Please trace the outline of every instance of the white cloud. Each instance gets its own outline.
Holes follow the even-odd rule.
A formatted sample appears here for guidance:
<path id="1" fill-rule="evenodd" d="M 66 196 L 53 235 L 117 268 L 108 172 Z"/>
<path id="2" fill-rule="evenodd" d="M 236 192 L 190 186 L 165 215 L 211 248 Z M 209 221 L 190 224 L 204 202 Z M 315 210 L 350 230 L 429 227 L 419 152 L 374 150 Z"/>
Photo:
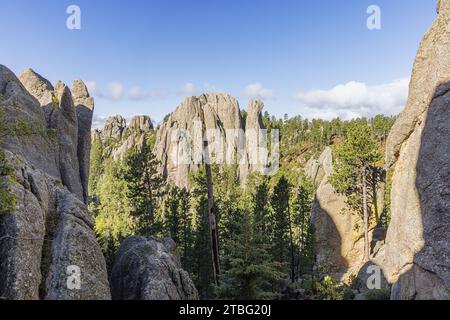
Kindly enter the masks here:
<path id="1" fill-rule="evenodd" d="M 113 100 L 115 100 L 117 101 L 123 98 L 124 94 L 124 85 L 118 82 L 113 82 L 108 85 L 108 91 L 107 97 Z"/>
<path id="2" fill-rule="evenodd" d="M 337 117 L 344 119 L 349 119 L 357 117 L 370 117 L 379 114 L 394 115 L 399 113 L 403 108 L 407 99 L 409 78 L 403 78 L 386 84 L 371 86 L 361 82 L 352 81 L 345 84 L 338 85 L 329 90 L 314 90 L 307 92 L 300 92 L 295 95 L 295 98 L 302 103 L 300 111 L 301 115 L 307 118 L 318 118 L 329 119 Z"/>
<path id="3" fill-rule="evenodd" d="M 152 99 L 166 99 L 168 96 L 168 94 L 162 91 L 146 91 L 141 88 L 137 86 L 126 89 L 122 83 L 118 82 L 113 82 L 109 83 L 105 91 L 99 89 L 97 83 L 93 81 L 85 82 L 91 95 L 98 98 L 106 99 L 110 100 L 119 101 L 124 99 L 128 99 L 136 101 Z"/>
<path id="4" fill-rule="evenodd" d="M 187 96 L 200 95 L 198 94 L 217 92 L 222 92 L 222 90 L 217 88 L 215 85 L 208 83 L 204 83 L 203 85 L 199 85 L 189 82 L 182 86 L 180 92 L 179 90 L 178 95 Z"/>
<path id="5" fill-rule="evenodd" d="M 132 100 L 143 100 L 147 98 L 150 96 L 139 87 L 132 87 L 128 92 L 128 97 Z"/>
<path id="6" fill-rule="evenodd" d="M 260 83 L 254 83 L 246 86 L 244 90 L 244 94 L 248 97 L 250 98 L 261 99 L 265 99 L 272 98 L 273 95 L 272 90 L 266 88 Z"/>
<path id="7" fill-rule="evenodd" d="M 206 93 L 219 92 L 223 92 L 223 90 L 218 88 L 214 85 L 209 83 L 204 83 L 203 86 L 203 91 Z"/>
<path id="8" fill-rule="evenodd" d="M 196 86 L 192 83 L 187 83 L 182 87 L 181 92 L 184 94 L 190 95 L 194 94 Z"/>
<path id="9" fill-rule="evenodd" d="M 85 84 L 87 88 L 90 95 L 91 96 L 96 96 L 97 94 L 97 83 L 93 81 L 86 81 Z"/>
<path id="10" fill-rule="evenodd" d="M 107 117 L 105 117 L 94 114 L 92 124 L 92 129 L 102 129 L 107 119 Z"/>

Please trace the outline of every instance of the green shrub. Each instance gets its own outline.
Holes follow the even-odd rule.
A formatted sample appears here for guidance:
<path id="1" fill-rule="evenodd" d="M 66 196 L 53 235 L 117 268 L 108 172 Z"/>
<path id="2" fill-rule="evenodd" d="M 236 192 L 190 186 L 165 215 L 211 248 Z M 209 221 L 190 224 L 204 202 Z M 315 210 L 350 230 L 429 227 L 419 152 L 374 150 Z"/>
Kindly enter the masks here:
<path id="1" fill-rule="evenodd" d="M 53 94 L 52 97 L 52 104 L 55 106 L 59 106 L 59 100 L 57 96 Z"/>
<path id="2" fill-rule="evenodd" d="M 359 288 L 360 284 L 360 279 L 355 274 L 351 274 L 349 278 L 348 284 L 351 289 L 357 290 Z"/>
<path id="3" fill-rule="evenodd" d="M 57 144 L 58 142 L 57 130 L 55 129 L 50 128 L 48 129 L 47 130 L 47 136 L 51 143 L 53 144 Z"/>
<path id="4" fill-rule="evenodd" d="M 0 215 L 6 214 L 11 212 L 15 210 L 16 202 L 14 195 L 10 193 L 7 187 L 2 183 L 0 186 Z"/>
<path id="5" fill-rule="evenodd" d="M 16 200 L 13 194 L 11 194 L 7 186 L 7 183 L 9 180 L 13 170 L 6 162 L 5 154 L 2 148 L 0 151 L 0 215 L 2 215 L 14 211 L 16 203 Z"/>
<path id="6" fill-rule="evenodd" d="M 332 277 L 332 276 L 326 275 L 322 281 L 317 283 L 318 297 L 321 300 L 344 300 L 344 293 L 340 286 L 339 286 L 337 281 Z"/>
<path id="7" fill-rule="evenodd" d="M 22 119 L 18 119 L 16 122 L 15 131 L 15 135 L 18 136 L 30 136 L 33 134 L 33 130 L 30 125 L 23 120 Z"/>
<path id="8" fill-rule="evenodd" d="M 316 298 L 320 300 L 354 300 L 355 296 L 354 292 L 350 286 L 345 284 L 341 284 L 335 279 L 331 276 L 327 275 L 324 279 L 316 284 L 318 294 Z"/>
<path id="9" fill-rule="evenodd" d="M 344 286 L 343 289 L 343 299 L 346 300 L 354 300 L 355 298 L 355 294 L 353 290 L 349 287 L 348 286 Z"/>

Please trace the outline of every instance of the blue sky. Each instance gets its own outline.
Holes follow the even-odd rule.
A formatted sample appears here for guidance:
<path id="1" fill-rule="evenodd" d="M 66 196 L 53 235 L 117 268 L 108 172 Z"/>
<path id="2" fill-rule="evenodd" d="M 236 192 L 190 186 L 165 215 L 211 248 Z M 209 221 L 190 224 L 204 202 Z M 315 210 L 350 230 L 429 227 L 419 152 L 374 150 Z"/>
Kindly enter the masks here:
<path id="1" fill-rule="evenodd" d="M 124 1 L 90 0 L 0 0 L 2 15 L 0 22 L 0 62 L 18 74 L 26 67 L 30 67 L 54 83 L 60 79 L 69 85 L 75 77 L 85 80 L 96 98 L 96 119 L 119 113 L 127 117 L 136 114 L 149 114 L 156 122 L 172 111 L 188 95 L 214 91 L 226 92 L 238 98 L 242 108 L 246 108 L 248 99 L 254 97 L 264 99 L 267 111 L 278 116 L 285 114 L 327 118 L 335 116 L 349 117 L 379 113 L 395 113 L 400 111 L 405 99 L 411 68 L 420 40 L 436 16 L 436 1 L 412 0 L 266 0 L 134 0 Z M 66 29 L 67 7 L 72 4 L 78 5 L 81 10 L 81 30 Z M 381 30 L 367 30 L 367 7 L 376 3 L 381 9 Z"/>

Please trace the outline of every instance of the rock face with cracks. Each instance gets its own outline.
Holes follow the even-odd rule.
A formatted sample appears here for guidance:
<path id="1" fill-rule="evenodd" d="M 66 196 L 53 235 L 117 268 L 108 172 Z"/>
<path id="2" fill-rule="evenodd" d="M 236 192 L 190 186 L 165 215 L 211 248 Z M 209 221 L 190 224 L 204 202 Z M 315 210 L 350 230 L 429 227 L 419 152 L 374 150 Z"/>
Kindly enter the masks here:
<path id="1" fill-rule="evenodd" d="M 45 79 L 30 69 L 26 70 L 19 79 L 7 68 L 0 65 L 0 106 L 2 115 L 1 132 L 1 173 L 2 191 L 12 206 L 2 208 L 0 219 L 0 298 L 13 300 L 38 299 L 73 299 L 77 300 L 92 299 L 111 299 L 104 258 L 93 231 L 93 221 L 84 202 L 86 200 L 90 142 L 88 137 L 91 125 L 93 102 L 83 83 L 79 80 L 74 82 L 73 91 L 60 82 L 54 87 Z"/>
<path id="2" fill-rule="evenodd" d="M 179 259 L 175 252 L 175 244 L 172 240 L 167 238 L 160 241 L 152 238 L 134 237 L 129 237 L 123 241 L 119 250 L 116 255 L 111 277 L 111 286 L 113 299 L 120 300 L 198 300 L 198 294 L 187 272 L 182 269 Z"/>
<path id="3" fill-rule="evenodd" d="M 450 299 L 450 195 L 449 191 L 450 171 L 450 154 L 447 146 L 450 141 L 450 31 L 450 0 L 439 0 L 438 5 L 438 17 L 422 40 L 414 65 L 407 104 L 392 129 L 387 142 L 386 161 L 393 173 L 392 182 L 391 205 L 392 218 L 388 231 L 383 255 L 379 257 L 378 262 L 382 267 L 388 280 L 393 284 L 392 299 Z"/>
<path id="4" fill-rule="evenodd" d="M 263 106 L 263 102 L 250 100 L 247 117 L 245 124 L 237 100 L 229 95 L 221 93 L 212 93 L 187 98 L 180 105 L 166 120 L 159 128 L 157 132 L 154 152 L 161 165 L 160 172 L 177 186 L 189 188 L 189 175 L 197 170 L 206 158 L 204 154 L 207 154 L 209 161 L 216 164 L 227 165 L 237 164 L 239 168 L 239 176 L 241 183 L 245 184 L 246 177 L 252 172 L 263 171 L 267 163 L 267 156 L 260 150 L 266 147 L 264 136 L 261 113 Z M 208 152 L 203 150 L 203 139 L 208 141 Z M 205 127 L 206 133 L 202 132 Z"/>
<path id="5" fill-rule="evenodd" d="M 347 207 L 346 201 L 346 197 L 337 193 L 328 180 L 333 171 L 333 157 L 331 148 L 327 147 L 317 160 L 313 158 L 309 160 L 305 168 L 305 172 L 317 187 L 316 197 L 312 207 L 312 222 L 315 227 L 315 232 L 317 256 L 317 262 L 320 269 L 326 273 L 330 273 L 340 280 L 345 281 L 350 274 L 356 274 L 362 265 L 362 260 L 364 253 L 364 239 L 362 230 L 356 231 L 354 227 L 358 221 L 358 217 L 350 212 Z"/>

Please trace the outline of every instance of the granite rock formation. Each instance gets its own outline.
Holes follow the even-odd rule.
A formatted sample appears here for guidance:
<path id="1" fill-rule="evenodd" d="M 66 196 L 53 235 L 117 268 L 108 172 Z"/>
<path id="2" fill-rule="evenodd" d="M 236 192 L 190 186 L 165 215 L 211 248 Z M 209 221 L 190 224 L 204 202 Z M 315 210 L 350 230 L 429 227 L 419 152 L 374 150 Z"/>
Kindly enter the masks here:
<path id="1" fill-rule="evenodd" d="M 111 289 L 113 299 L 118 300 L 198 300 L 198 294 L 187 272 L 182 269 L 179 258 L 175 252 L 175 244 L 172 239 L 166 238 L 159 241 L 153 238 L 133 237 L 129 237 L 123 241 L 119 250 L 116 255 L 111 276 Z"/>
<path id="2" fill-rule="evenodd" d="M 49 82 L 31 70 L 26 70 L 21 77 L 22 82 L 7 68 L 0 65 L 1 156 L 0 160 L 2 193 L 11 205 L 2 204 L 0 219 L 0 297 L 8 299 L 110 299 L 110 293 L 104 258 L 93 231 L 93 221 L 84 203 L 83 188 L 85 184 L 81 174 L 88 164 L 88 159 L 84 158 L 88 152 L 89 142 L 78 136 L 80 122 L 83 129 L 90 130 L 89 118 L 78 119 L 71 91 L 60 82 L 54 90 Z M 74 87 L 76 105 L 84 104 L 92 109 L 93 103 L 81 82 L 75 82 Z M 81 139 L 85 144 L 79 153 L 78 144 Z M 72 270 L 79 271 L 75 276 Z M 68 284 L 73 280 L 74 287 Z"/>
<path id="3" fill-rule="evenodd" d="M 180 106 L 176 109 L 160 127 L 157 132 L 156 143 L 154 150 L 157 158 L 162 163 L 161 173 L 176 185 L 180 187 L 189 187 L 189 176 L 191 172 L 195 172 L 205 158 L 203 154 L 203 138 L 208 141 L 208 157 L 212 163 L 218 163 L 228 165 L 239 164 L 240 180 L 243 185 L 249 173 L 263 170 L 265 157 L 260 155 L 258 147 L 265 147 L 255 142 L 264 141 L 262 131 L 264 127 L 262 123 L 261 112 L 263 105 L 260 101 L 250 101 L 245 127 L 241 115 L 239 104 L 236 99 L 226 94 L 204 94 L 196 97 L 190 97 L 183 101 Z M 202 127 L 206 129 L 207 134 L 203 135 Z"/>
<path id="4" fill-rule="evenodd" d="M 392 129 L 387 142 L 386 161 L 393 173 L 392 182 L 391 205 L 392 218 L 387 234 L 385 251 L 378 259 L 389 281 L 393 284 L 392 299 L 450 299 L 450 202 L 449 184 L 450 178 L 450 155 L 447 146 L 450 141 L 450 49 L 450 0 L 439 0 L 438 5 L 438 17 L 421 42 L 414 65 L 407 104 Z"/>
<path id="5" fill-rule="evenodd" d="M 309 160 L 305 168 L 306 173 L 317 187 L 315 200 L 312 209 L 312 222 L 315 226 L 315 230 L 317 254 L 317 262 L 320 269 L 325 272 L 333 274 L 336 278 L 342 281 L 346 281 L 351 274 L 357 274 L 363 263 L 364 247 L 364 236 L 361 230 L 357 231 L 354 227 L 358 220 L 357 216 L 349 211 L 346 204 L 346 197 L 337 193 L 327 179 L 333 172 L 333 157 L 331 148 L 327 147 L 317 160 L 313 158 Z"/>
<path id="6" fill-rule="evenodd" d="M 132 117 L 129 124 L 127 124 L 127 120 L 121 116 L 118 115 L 108 118 L 104 126 L 101 130 L 95 130 L 92 134 L 92 139 L 99 139 L 105 150 L 105 155 L 115 160 L 123 159 L 126 152 L 131 149 L 139 149 L 146 142 L 147 134 L 152 133 L 154 129 L 152 121 L 150 117 L 142 115 Z"/>

